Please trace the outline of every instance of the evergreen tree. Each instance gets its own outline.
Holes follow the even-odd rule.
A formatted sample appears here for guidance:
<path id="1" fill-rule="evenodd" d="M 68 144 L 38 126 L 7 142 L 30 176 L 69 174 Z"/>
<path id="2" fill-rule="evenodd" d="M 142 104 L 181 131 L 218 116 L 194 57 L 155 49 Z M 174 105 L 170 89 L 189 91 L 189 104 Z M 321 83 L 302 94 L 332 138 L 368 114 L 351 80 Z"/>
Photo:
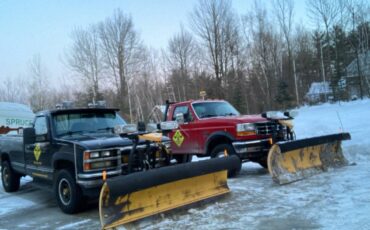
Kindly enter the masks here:
<path id="1" fill-rule="evenodd" d="M 292 102 L 293 98 L 288 89 L 288 84 L 284 81 L 280 81 L 278 84 L 278 93 L 275 99 L 278 104 L 279 104 L 281 110 L 282 109 L 286 109 L 290 107 L 291 107 Z"/>

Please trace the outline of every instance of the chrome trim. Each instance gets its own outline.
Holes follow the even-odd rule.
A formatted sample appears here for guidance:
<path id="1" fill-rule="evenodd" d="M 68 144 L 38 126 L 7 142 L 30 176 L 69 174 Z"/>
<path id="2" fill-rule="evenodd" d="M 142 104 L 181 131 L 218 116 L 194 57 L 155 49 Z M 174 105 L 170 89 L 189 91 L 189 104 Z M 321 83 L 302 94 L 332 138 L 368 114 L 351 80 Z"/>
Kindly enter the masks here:
<path id="1" fill-rule="evenodd" d="M 266 121 L 264 122 L 257 122 L 255 123 L 256 129 L 256 134 L 259 135 L 272 135 L 274 131 L 281 131 L 286 132 L 286 127 L 282 125 L 272 121 Z"/>
<path id="2" fill-rule="evenodd" d="M 96 177 L 100 177 L 101 179 L 102 175 L 102 172 L 98 172 L 98 173 L 80 174 L 77 175 L 79 179 L 80 178 L 87 179 Z M 121 174 L 121 169 L 113 171 L 106 171 L 107 175 L 114 175 Z"/>
<path id="3" fill-rule="evenodd" d="M 24 163 L 12 162 L 11 161 L 11 165 L 14 165 L 19 167 L 23 167 L 26 165 Z"/>
<path id="4" fill-rule="evenodd" d="M 101 179 L 96 179 L 98 180 L 93 180 L 87 181 L 77 180 L 77 184 L 79 184 L 81 186 L 85 188 L 90 188 L 99 187 L 103 184 L 103 180 Z"/>
<path id="5" fill-rule="evenodd" d="M 236 152 L 240 154 L 247 153 L 253 153 L 262 151 L 265 150 L 260 148 L 262 147 L 258 146 L 254 146 L 252 147 L 245 147 L 237 149 L 235 149 Z"/>
<path id="6" fill-rule="evenodd" d="M 240 142 L 242 141 L 233 142 L 232 145 L 234 146 L 247 145 L 252 144 L 256 144 L 260 143 L 267 142 L 270 140 L 268 139 L 263 139 L 259 140 L 248 141 Z"/>
<path id="7" fill-rule="evenodd" d="M 120 148 L 119 149 L 120 153 L 121 152 L 125 150 L 131 150 L 132 148 L 132 146 L 128 146 Z"/>
<path id="8" fill-rule="evenodd" d="M 98 162 L 105 161 L 109 161 L 117 159 L 121 159 L 120 158 L 119 156 L 115 156 L 111 157 L 104 157 L 94 158 L 86 160 L 84 160 L 84 163 L 89 163 Z"/>
<path id="9" fill-rule="evenodd" d="M 90 173 L 96 171 L 94 172 L 98 171 L 102 171 L 113 170 L 119 168 L 116 166 L 113 166 L 109 167 L 105 167 L 93 169 L 88 170 L 84 170 L 85 173 Z"/>
<path id="10" fill-rule="evenodd" d="M 111 148 L 99 149 L 89 150 L 85 150 L 84 149 L 83 154 L 86 152 L 92 152 L 111 151 L 116 151 L 116 156 L 106 157 L 100 157 L 96 158 L 88 159 L 87 160 L 83 159 L 82 164 L 82 171 L 87 173 L 92 171 L 103 170 L 112 169 L 116 169 L 118 168 L 121 173 L 121 151 L 119 147 L 113 147 Z M 114 161 L 116 160 L 117 162 L 117 166 L 115 166 L 107 168 L 103 168 L 87 170 L 84 169 L 84 164 L 87 163 L 101 162 L 108 161 Z"/>
<path id="11" fill-rule="evenodd" d="M 55 170 L 44 167 L 40 166 L 36 167 L 31 165 L 27 165 L 27 168 L 30 169 L 37 171 L 40 171 L 48 173 L 53 173 L 54 171 Z"/>
<path id="12" fill-rule="evenodd" d="M 77 158 L 76 154 L 77 156 L 76 151 L 76 143 L 73 143 L 74 147 L 74 160 L 75 174 L 75 180 L 77 181 L 78 179 L 77 174 L 78 170 L 77 165 Z M 83 169 L 83 164 L 82 166 L 82 171 Z"/>
<path id="13" fill-rule="evenodd" d="M 27 173 L 26 172 L 25 164 L 16 162 L 10 162 L 11 164 L 11 168 L 12 166 L 14 170 L 19 171 L 23 173 Z"/>
<path id="14" fill-rule="evenodd" d="M 117 150 L 121 148 L 118 147 L 113 147 L 109 148 L 97 149 L 91 149 L 93 150 L 87 149 L 83 151 L 85 152 L 93 152 L 104 151 Z"/>

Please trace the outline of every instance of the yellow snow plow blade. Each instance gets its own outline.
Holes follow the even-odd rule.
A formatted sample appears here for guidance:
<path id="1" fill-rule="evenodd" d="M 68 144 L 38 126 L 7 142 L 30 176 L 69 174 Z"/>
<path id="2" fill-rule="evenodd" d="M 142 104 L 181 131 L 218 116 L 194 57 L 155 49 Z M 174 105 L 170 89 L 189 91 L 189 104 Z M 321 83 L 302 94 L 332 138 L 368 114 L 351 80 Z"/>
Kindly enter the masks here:
<path id="1" fill-rule="evenodd" d="M 147 134 L 139 135 L 139 139 L 144 140 L 155 142 L 161 142 L 162 140 L 162 133 L 149 133 Z"/>
<path id="2" fill-rule="evenodd" d="M 335 134 L 316 137 L 292 141 L 279 143 L 274 144 L 271 148 L 268 155 L 268 169 L 274 181 L 280 184 L 285 184 L 300 180 L 323 171 L 327 171 L 328 168 L 333 167 L 340 167 L 348 164 L 347 161 L 343 155 L 341 145 L 341 141 L 350 139 L 350 133 L 338 133 L 340 134 Z"/>
<path id="3" fill-rule="evenodd" d="M 230 191 L 227 184 L 227 170 L 237 168 L 239 160 L 237 157 L 233 156 L 188 163 L 165 167 L 118 177 L 111 178 L 106 181 L 101 190 L 99 201 L 99 211 L 101 224 L 103 229 L 110 229 L 149 216 L 213 197 L 227 193 Z"/>

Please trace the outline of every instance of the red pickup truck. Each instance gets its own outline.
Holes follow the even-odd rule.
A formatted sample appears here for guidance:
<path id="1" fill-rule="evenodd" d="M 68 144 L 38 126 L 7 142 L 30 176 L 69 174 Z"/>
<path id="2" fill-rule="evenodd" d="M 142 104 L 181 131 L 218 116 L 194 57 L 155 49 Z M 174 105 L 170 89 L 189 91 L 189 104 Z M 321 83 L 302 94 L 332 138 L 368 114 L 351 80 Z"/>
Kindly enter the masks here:
<path id="1" fill-rule="evenodd" d="M 211 156 L 209 157 L 221 157 L 227 155 L 236 155 L 240 158 L 240 162 L 251 161 L 259 163 L 263 167 L 267 168 L 267 154 L 272 144 L 278 141 L 288 140 L 294 138 L 290 128 L 280 122 L 276 119 L 271 119 L 267 118 L 266 114 L 258 115 L 242 115 L 230 104 L 226 101 L 222 100 L 192 100 L 178 103 L 167 103 L 164 118 L 165 121 L 178 121 L 178 128 L 171 131 L 168 134 L 172 141 L 171 146 L 172 153 L 175 158 L 184 161 L 190 161 L 189 155 L 196 155 L 199 157 Z M 241 169 L 241 163 L 239 169 L 234 172 L 230 172 L 230 174 L 235 174 Z"/>

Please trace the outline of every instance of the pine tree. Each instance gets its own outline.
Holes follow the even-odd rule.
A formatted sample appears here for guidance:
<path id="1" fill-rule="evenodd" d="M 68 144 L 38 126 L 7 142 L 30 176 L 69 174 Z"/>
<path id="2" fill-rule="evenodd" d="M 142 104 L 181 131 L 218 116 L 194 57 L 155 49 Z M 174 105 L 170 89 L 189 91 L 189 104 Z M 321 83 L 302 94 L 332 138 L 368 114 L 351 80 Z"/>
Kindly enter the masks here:
<path id="1" fill-rule="evenodd" d="M 281 109 L 286 109 L 290 107 L 292 103 L 293 98 L 291 94 L 289 92 L 288 88 L 288 84 L 284 81 L 280 81 L 278 84 L 278 93 L 276 99 L 275 99 L 276 101 L 279 105 Z"/>

